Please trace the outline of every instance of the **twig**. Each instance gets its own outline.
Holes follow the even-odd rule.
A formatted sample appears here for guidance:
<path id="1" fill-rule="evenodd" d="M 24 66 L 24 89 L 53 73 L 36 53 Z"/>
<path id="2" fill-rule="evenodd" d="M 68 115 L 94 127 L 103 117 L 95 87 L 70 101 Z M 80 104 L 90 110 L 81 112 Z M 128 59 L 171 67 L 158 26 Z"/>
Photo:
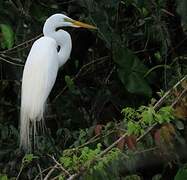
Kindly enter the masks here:
<path id="1" fill-rule="evenodd" d="M 48 170 L 53 168 L 53 166 L 51 166 L 41 171 L 34 179 L 34 180 L 38 180 L 36 179 L 44 173 L 44 172 L 48 171 Z M 43 178 L 41 179 L 43 180 Z"/>
<path id="2" fill-rule="evenodd" d="M 63 167 L 54 157 L 54 156 L 49 155 L 53 160 L 56 164 L 57 165 L 58 165 L 61 170 L 65 173 L 65 175 L 71 176 L 71 174 L 64 168 Z"/>
<path id="3" fill-rule="evenodd" d="M 174 17 L 175 15 L 167 10 L 166 9 L 162 9 L 160 10 L 167 14 Z"/>
<path id="4" fill-rule="evenodd" d="M 174 107 L 178 102 L 185 94 L 187 92 L 187 88 L 185 88 L 181 93 L 172 104 L 171 106 Z"/>
<path id="5" fill-rule="evenodd" d="M 75 79 L 77 79 L 80 75 L 84 69 L 85 69 L 93 64 L 100 62 L 102 62 L 106 61 L 106 58 L 107 60 L 109 56 L 105 56 L 103 57 L 102 57 L 98 59 L 92 61 L 82 66 L 81 68 L 74 78 Z"/>
<path id="6" fill-rule="evenodd" d="M 75 148 L 75 149 L 79 149 L 94 142 L 98 140 L 99 139 L 101 138 L 99 136 L 101 135 L 99 134 L 97 135 L 96 135 L 91 138 L 86 142 Z M 99 138 L 98 138 L 98 137 L 99 137 Z"/>
<path id="7" fill-rule="evenodd" d="M 174 89 L 185 80 L 186 80 L 187 76 L 186 74 L 182 79 L 175 84 L 171 89 L 167 91 L 161 99 L 155 104 L 153 108 L 156 110 L 160 107 L 166 98 L 172 91 Z"/>
<path id="8" fill-rule="evenodd" d="M 29 43 L 34 41 L 43 35 L 41 34 L 35 37 L 20 44 L 18 44 L 18 45 L 6 50 L 2 51 L 0 51 L 0 54 L 3 54 L 11 51 L 16 49 Z"/>
<path id="9" fill-rule="evenodd" d="M 82 66 L 80 70 L 79 71 L 72 80 L 76 80 L 80 75 L 84 69 L 85 69 L 91 65 L 96 63 L 106 61 L 106 59 L 110 56 L 105 56 L 103 57 L 98 59 L 90 62 Z M 66 85 L 62 90 L 63 91 L 58 92 L 60 93 L 56 95 L 56 97 L 52 100 L 52 104 L 53 103 L 66 91 L 67 87 Z"/>
<path id="10" fill-rule="evenodd" d="M 14 61 L 16 61 L 20 63 L 24 62 L 21 60 L 22 59 L 12 57 L 5 54 L 0 54 L 1 57 L 4 58 L 8 58 Z"/>
<path id="11" fill-rule="evenodd" d="M 157 65 L 150 69 L 144 74 L 144 78 L 148 76 L 150 73 L 159 68 L 165 68 L 170 69 L 170 66 L 168 65 L 162 64 L 164 65 L 160 64 L 162 65 Z"/>
<path id="12" fill-rule="evenodd" d="M 40 179 L 43 180 L 43 177 L 40 165 L 37 163 L 38 168 L 40 173 L 39 176 L 40 174 Z"/>
<path id="13" fill-rule="evenodd" d="M 81 146 L 79 146 L 74 149 L 79 149 L 85 146 L 95 142 L 105 137 L 110 135 L 111 134 L 115 132 L 115 130 L 113 130 L 108 133 L 100 137 L 99 136 L 101 135 L 97 135 L 93 137 L 85 143 L 80 145 Z"/>
<path id="14" fill-rule="evenodd" d="M 16 178 L 16 180 L 18 180 L 24 168 L 23 164 L 22 164 L 18 174 Z"/>
<path id="15" fill-rule="evenodd" d="M 113 67 L 110 71 L 106 78 L 105 77 L 104 83 L 107 84 L 113 72 L 115 71 L 116 67 L 114 65 Z"/>
<path id="16" fill-rule="evenodd" d="M 24 65 L 13 62 L 5 59 L 1 57 L 0 56 L 0 60 L 1 60 L 7 63 L 17 66 L 23 67 Z"/>
<path id="17" fill-rule="evenodd" d="M 67 180 L 72 180 L 80 176 L 80 172 L 78 173 L 76 173 L 70 176 Z"/>
<path id="18" fill-rule="evenodd" d="M 145 131 L 144 134 L 143 134 L 137 138 L 137 143 L 139 141 L 144 137 L 155 127 L 156 127 L 157 123 L 155 123 Z"/>
<path id="19" fill-rule="evenodd" d="M 126 133 L 119 138 L 112 144 L 99 154 L 98 157 L 102 157 L 104 155 L 108 152 L 114 147 L 123 139 L 127 136 L 127 133 Z"/>
<path id="20" fill-rule="evenodd" d="M 135 153 L 132 154 L 135 155 L 136 155 L 148 152 L 153 151 L 157 149 L 158 149 L 157 145 L 156 147 L 154 147 L 147 149 L 135 152 Z"/>
<path id="21" fill-rule="evenodd" d="M 44 178 L 43 180 L 47 180 L 53 172 L 57 167 L 58 165 L 57 164 L 54 166 L 53 167 Z"/>
<path id="22" fill-rule="evenodd" d="M 67 85 L 61 90 L 63 91 L 58 92 L 60 93 L 56 95 L 54 99 L 53 99 L 51 103 L 53 103 L 66 91 L 67 87 Z"/>

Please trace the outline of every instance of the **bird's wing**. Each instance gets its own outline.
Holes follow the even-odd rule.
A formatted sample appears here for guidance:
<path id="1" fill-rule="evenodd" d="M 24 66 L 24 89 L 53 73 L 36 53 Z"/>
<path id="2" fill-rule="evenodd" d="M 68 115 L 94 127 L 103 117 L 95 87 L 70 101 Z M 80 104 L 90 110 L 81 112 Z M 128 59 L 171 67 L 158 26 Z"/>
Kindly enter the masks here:
<path id="1" fill-rule="evenodd" d="M 32 47 L 28 56 L 24 69 L 22 81 L 21 103 L 20 124 L 20 147 L 26 150 L 31 149 L 30 139 L 30 135 L 33 132 L 35 138 L 36 132 L 36 121 L 40 121 L 42 122 L 45 105 L 48 96 L 53 86 L 56 79 L 59 64 L 58 60 L 57 45 L 54 39 L 47 37 L 42 37 L 35 42 Z M 42 125 L 44 123 L 39 123 Z"/>
<path id="2" fill-rule="evenodd" d="M 58 60 L 57 45 L 55 40 L 49 37 L 43 37 L 39 39 L 38 39 L 33 45 L 28 56 L 24 69 L 22 81 L 21 110 L 25 113 L 27 113 L 28 117 L 31 121 L 41 120 L 43 116 L 44 107 L 48 96 L 55 82 L 59 65 L 58 64 Z"/>

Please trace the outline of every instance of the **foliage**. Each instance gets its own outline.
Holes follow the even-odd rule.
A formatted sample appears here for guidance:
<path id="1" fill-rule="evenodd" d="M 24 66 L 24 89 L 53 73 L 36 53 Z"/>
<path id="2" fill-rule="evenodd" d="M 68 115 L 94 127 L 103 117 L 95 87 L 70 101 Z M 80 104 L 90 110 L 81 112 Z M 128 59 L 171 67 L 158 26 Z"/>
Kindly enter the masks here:
<path id="1" fill-rule="evenodd" d="M 150 97 L 152 92 L 150 86 L 149 86 L 144 78 L 145 73 L 148 71 L 148 70 L 144 64 L 139 60 L 137 56 L 135 56 L 130 50 L 123 48 L 121 48 L 117 47 L 114 53 L 114 60 L 118 65 L 118 74 L 119 78 L 129 92 L 133 93 L 137 93 L 146 95 Z"/>
<path id="2" fill-rule="evenodd" d="M 124 120 L 124 124 L 127 124 L 127 131 L 129 135 L 133 134 L 137 136 L 138 136 L 144 133 L 146 128 L 153 126 L 156 123 L 162 124 L 164 123 L 168 123 L 173 120 L 174 120 L 173 111 L 172 107 L 168 106 L 160 108 L 158 112 L 155 112 L 154 108 L 152 107 L 140 106 L 138 110 L 136 111 L 132 108 L 126 108 L 122 109 L 122 112 L 124 116 L 123 122 Z"/>
<path id="3" fill-rule="evenodd" d="M 8 180 L 8 177 L 6 175 L 0 174 L 0 179 L 3 180 Z"/>
<path id="4" fill-rule="evenodd" d="M 12 28 L 8 25 L 4 24 L 0 24 L 0 27 L 2 34 L 1 47 L 4 49 L 8 48 L 8 49 L 12 47 L 14 43 L 14 34 Z"/>
<path id="5" fill-rule="evenodd" d="M 177 166 L 175 170 L 185 163 L 183 158 L 186 147 L 186 91 L 186 81 L 179 81 L 187 73 L 186 58 L 187 39 L 186 34 L 186 0 L 159 0 L 155 1 L 141 0 L 104 0 L 100 1 L 96 0 L 36 1 L 6 1 L 0 0 L 0 179 L 37 179 L 48 178 L 65 179 L 73 175 L 80 179 L 166 179 L 165 171 L 169 170 L 175 179 L 185 176 L 185 166 L 173 175 L 172 167 Z M 71 35 L 73 43 L 71 58 L 59 71 L 57 79 L 48 101 L 46 117 L 45 116 L 47 130 L 44 135 L 39 132 L 38 137 L 38 149 L 31 154 L 23 155 L 19 148 L 19 117 L 21 78 L 24 64 L 32 43 L 40 36 L 45 19 L 51 15 L 60 12 L 66 13 L 71 17 L 97 26 L 98 31 L 91 31 L 80 29 L 66 29 Z M 154 104 L 161 97 L 161 105 Z M 178 81 L 181 87 L 172 86 Z M 164 92 L 169 89 L 169 92 L 165 98 Z"/>
<path id="6" fill-rule="evenodd" d="M 179 180 L 186 179 L 187 177 L 187 172 L 186 165 L 183 166 L 183 167 L 179 169 L 176 175 L 174 180 Z"/>

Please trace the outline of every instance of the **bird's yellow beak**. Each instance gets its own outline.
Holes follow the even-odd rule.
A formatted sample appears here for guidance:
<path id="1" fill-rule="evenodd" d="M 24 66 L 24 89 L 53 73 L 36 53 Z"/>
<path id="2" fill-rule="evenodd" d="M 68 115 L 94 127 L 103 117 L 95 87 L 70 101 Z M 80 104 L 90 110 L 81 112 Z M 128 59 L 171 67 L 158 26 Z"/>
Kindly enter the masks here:
<path id="1" fill-rule="evenodd" d="M 74 26 L 85 28 L 90 29 L 96 29 L 98 28 L 92 25 L 87 24 L 82 22 L 71 19 L 66 19 L 67 22 L 71 22 Z"/>
<path id="2" fill-rule="evenodd" d="M 76 26 L 77 26 L 89 29 L 96 29 L 98 28 L 92 25 L 87 24 L 79 21 L 75 21 L 75 19 L 72 23 Z"/>

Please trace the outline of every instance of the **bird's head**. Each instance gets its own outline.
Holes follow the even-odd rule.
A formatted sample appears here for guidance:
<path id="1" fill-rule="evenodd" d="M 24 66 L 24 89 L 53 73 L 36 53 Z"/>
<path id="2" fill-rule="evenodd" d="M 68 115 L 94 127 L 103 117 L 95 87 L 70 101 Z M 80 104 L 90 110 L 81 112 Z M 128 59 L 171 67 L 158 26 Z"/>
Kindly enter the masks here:
<path id="1" fill-rule="evenodd" d="M 96 27 L 79 21 L 74 20 L 71 18 L 63 14 L 55 14 L 51 16 L 46 20 L 46 21 L 44 25 L 44 30 L 43 28 L 44 34 L 46 34 L 45 32 L 49 31 L 47 30 L 53 30 L 51 29 L 55 30 L 65 27 L 70 27 L 81 28 L 79 27 L 90 29 L 97 29 Z"/>

